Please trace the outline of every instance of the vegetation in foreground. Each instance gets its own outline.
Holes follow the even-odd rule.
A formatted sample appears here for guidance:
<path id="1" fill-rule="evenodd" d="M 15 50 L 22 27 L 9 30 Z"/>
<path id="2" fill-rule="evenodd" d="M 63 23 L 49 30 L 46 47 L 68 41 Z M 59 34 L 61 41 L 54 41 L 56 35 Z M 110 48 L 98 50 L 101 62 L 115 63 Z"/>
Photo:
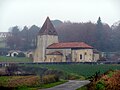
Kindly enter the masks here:
<path id="1" fill-rule="evenodd" d="M 1 88 L 14 88 L 20 90 L 35 90 L 39 88 L 49 88 L 49 87 L 57 85 L 66 82 L 64 81 L 61 82 L 60 79 L 68 80 L 69 79 L 85 79 L 97 77 L 98 78 L 92 81 L 96 81 L 99 80 L 98 76 L 102 73 L 104 75 L 106 75 L 105 72 L 111 69 L 112 71 L 115 70 L 115 71 L 120 70 L 120 65 L 118 64 L 111 65 L 113 64 L 105 65 L 83 64 L 11 64 L 10 66 L 6 67 L 5 71 L 7 71 L 8 75 L 12 75 L 12 76 L 1 76 L 0 79 L 0 84 Z M 97 89 L 96 90 L 105 90 L 103 89 L 98 89 L 100 86 L 101 88 L 101 84 L 103 85 L 102 87 L 104 88 L 104 83 L 100 81 L 98 84 L 97 86 L 96 84 Z M 109 72 L 107 75 L 109 78 L 113 76 L 114 74 L 113 72 Z M 18 73 L 22 75 L 22 76 L 14 76 L 13 75 L 17 75 Z M 28 74 L 28 76 L 24 76 L 23 77 L 24 74 Z M 82 87 L 84 88 L 83 90 L 87 87 Z M 95 90 L 95 89 L 89 89 L 91 90 Z M 90 86 L 92 86 L 91 84 Z M 92 76 L 94 77 L 91 77 Z"/>
<path id="2" fill-rule="evenodd" d="M 97 79 L 95 76 L 91 81 L 91 83 L 76 90 L 119 90 L 120 88 L 120 70 L 114 70 L 116 71 L 110 70 L 108 71 L 107 72 L 103 74 L 98 76 Z"/>
<path id="3" fill-rule="evenodd" d="M 17 90 L 36 90 L 42 88 L 47 88 L 55 86 L 66 82 L 65 80 L 56 80 L 55 76 L 51 75 L 47 76 L 43 76 L 43 82 L 41 82 L 41 78 L 39 76 L 35 76 L 31 75 L 32 76 L 1 76 L 0 79 L 0 89 L 5 89 L 14 90 L 12 89 Z"/>

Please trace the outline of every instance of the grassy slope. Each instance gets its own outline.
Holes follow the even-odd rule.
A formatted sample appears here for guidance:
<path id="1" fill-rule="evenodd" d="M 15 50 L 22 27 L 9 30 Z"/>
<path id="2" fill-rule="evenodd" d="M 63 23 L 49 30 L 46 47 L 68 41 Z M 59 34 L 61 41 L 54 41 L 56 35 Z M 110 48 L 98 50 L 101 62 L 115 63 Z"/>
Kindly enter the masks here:
<path id="1" fill-rule="evenodd" d="M 32 62 L 32 60 L 28 58 L 22 57 L 12 57 L 0 56 L 0 62 Z"/>
<path id="2" fill-rule="evenodd" d="M 96 74 L 94 73 L 99 71 L 102 73 L 106 72 L 106 71 L 111 69 L 116 70 L 120 70 L 120 65 L 119 64 L 115 65 L 110 64 L 108 65 L 97 65 L 83 64 L 37 64 L 33 65 L 24 65 L 28 67 L 34 67 L 32 68 L 37 67 L 41 67 L 51 69 L 59 70 L 70 74 L 74 74 L 81 75 L 87 77 L 92 76 L 90 75 Z"/>

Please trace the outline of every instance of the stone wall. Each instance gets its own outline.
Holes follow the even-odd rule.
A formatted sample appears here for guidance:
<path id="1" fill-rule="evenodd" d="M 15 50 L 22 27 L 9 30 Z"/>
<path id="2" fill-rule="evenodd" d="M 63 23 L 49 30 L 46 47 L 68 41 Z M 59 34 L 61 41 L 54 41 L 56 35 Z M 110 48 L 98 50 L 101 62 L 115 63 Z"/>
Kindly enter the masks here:
<path id="1" fill-rule="evenodd" d="M 92 62 L 94 58 L 93 57 L 93 49 L 73 49 L 72 52 L 72 61 L 75 62 Z"/>
<path id="2" fill-rule="evenodd" d="M 61 55 L 46 55 L 46 58 L 45 62 L 62 62 L 62 60 L 63 56 Z"/>
<path id="3" fill-rule="evenodd" d="M 46 48 L 50 45 L 54 43 L 58 43 L 58 36 L 52 35 L 44 35 L 40 36 L 40 34 L 37 39 L 37 47 L 34 53 L 34 62 L 44 62 L 46 53 Z"/>

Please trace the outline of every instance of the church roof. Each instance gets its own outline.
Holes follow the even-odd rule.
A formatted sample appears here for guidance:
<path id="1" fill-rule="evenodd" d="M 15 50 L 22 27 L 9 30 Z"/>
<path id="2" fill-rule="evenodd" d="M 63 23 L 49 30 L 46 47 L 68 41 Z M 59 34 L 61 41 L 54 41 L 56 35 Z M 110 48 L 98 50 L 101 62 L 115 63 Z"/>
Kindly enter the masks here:
<path id="1" fill-rule="evenodd" d="M 61 52 L 57 51 L 49 53 L 46 55 L 63 55 Z"/>
<path id="2" fill-rule="evenodd" d="M 39 32 L 39 35 L 57 35 L 57 33 L 52 23 L 49 18 L 48 16 L 44 23 L 42 27 Z"/>
<path id="3" fill-rule="evenodd" d="M 57 49 L 70 48 L 84 48 L 82 49 L 86 48 L 84 49 L 88 48 L 86 49 L 92 49 L 93 47 L 83 42 L 68 42 L 64 43 L 54 43 L 48 46 L 47 48 L 50 49 Z"/>

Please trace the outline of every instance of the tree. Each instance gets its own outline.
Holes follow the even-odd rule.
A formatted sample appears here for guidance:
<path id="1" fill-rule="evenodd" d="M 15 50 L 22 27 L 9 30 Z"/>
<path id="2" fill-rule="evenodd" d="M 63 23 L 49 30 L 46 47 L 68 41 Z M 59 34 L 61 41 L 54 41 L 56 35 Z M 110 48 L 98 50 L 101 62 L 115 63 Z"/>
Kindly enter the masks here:
<path id="1" fill-rule="evenodd" d="M 29 40 L 30 44 L 29 44 L 31 49 L 35 49 L 36 47 L 36 42 L 37 44 L 36 40 L 38 33 L 40 29 L 38 26 L 34 25 L 32 25 L 29 30 L 29 32 L 28 36 L 30 41 Z"/>
<path id="2" fill-rule="evenodd" d="M 21 32 L 21 38 L 22 42 L 21 43 L 22 45 L 21 49 L 24 50 L 28 50 L 29 48 L 29 35 L 28 37 L 29 33 L 29 30 L 27 26 L 24 26 L 23 30 Z"/>
<path id="3" fill-rule="evenodd" d="M 17 27 L 19 26 L 14 26 L 13 28 L 12 26 L 10 33 L 12 34 L 8 37 L 7 38 L 7 46 L 11 47 L 9 48 L 11 49 L 15 49 L 13 50 L 18 49 L 19 49 L 21 45 L 20 32 L 19 28 Z"/>
<path id="4" fill-rule="evenodd" d="M 104 50 L 104 39 L 105 41 L 104 30 L 103 25 L 101 21 L 101 18 L 99 17 L 97 22 L 96 29 L 96 42 L 97 40 L 96 45 L 97 49 L 102 50 Z"/>

